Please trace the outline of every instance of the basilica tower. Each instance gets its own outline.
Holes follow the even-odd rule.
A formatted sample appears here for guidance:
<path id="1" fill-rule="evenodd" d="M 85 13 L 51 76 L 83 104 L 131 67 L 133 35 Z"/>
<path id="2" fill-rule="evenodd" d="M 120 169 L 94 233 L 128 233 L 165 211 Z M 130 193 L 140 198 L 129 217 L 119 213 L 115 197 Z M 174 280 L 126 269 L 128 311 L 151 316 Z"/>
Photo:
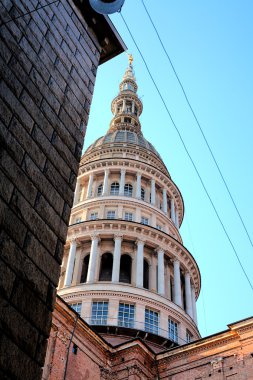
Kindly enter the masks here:
<path id="1" fill-rule="evenodd" d="M 197 264 L 190 253 L 183 245 L 179 230 L 184 214 L 184 207 L 181 193 L 173 181 L 160 156 L 151 143 L 144 138 L 139 118 L 143 109 L 142 103 L 137 94 L 137 85 L 130 56 L 129 65 L 119 86 L 119 94 L 113 99 L 111 107 L 113 115 L 107 134 L 94 142 L 85 152 L 81 161 L 63 261 L 61 277 L 58 294 L 69 304 L 108 341 L 114 345 L 137 336 L 142 337 L 156 352 L 166 348 L 187 343 L 200 337 L 197 326 L 196 303 L 200 290 L 200 274 Z"/>

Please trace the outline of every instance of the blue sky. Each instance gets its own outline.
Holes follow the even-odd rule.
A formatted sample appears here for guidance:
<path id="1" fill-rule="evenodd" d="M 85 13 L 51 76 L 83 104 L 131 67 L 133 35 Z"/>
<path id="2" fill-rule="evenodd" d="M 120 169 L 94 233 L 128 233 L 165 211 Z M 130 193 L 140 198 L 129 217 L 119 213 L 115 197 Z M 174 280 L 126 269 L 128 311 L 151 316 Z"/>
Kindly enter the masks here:
<path id="1" fill-rule="evenodd" d="M 244 0 L 236 1 L 210 1 L 162 0 L 156 1 L 144 0 L 176 69 L 202 127 L 245 222 L 252 239 L 253 235 L 252 205 L 253 183 L 252 163 L 253 155 L 252 143 L 253 139 L 253 58 L 252 49 L 253 27 L 253 2 Z M 253 293 L 240 268 L 195 172 L 172 125 L 161 101 L 150 79 L 143 63 L 125 27 L 119 14 L 113 14 L 111 19 L 134 57 L 134 68 L 139 88 L 138 93 L 143 102 L 144 108 L 141 118 L 143 134 L 156 147 L 163 159 L 174 181 L 181 190 L 185 204 L 185 218 L 180 230 L 185 245 L 194 256 L 200 268 L 202 277 L 202 290 L 197 304 L 200 333 L 204 336 L 226 329 L 227 324 L 253 315 Z M 122 12 L 147 62 L 160 90 L 204 181 L 251 281 L 253 282 L 253 250 L 240 223 L 178 84 L 143 8 L 141 0 L 126 0 Z M 122 54 L 99 67 L 85 142 L 85 148 L 97 138 L 105 134 L 112 116 L 110 110 L 111 99 L 118 93 L 118 86 L 128 63 L 126 54 Z"/>

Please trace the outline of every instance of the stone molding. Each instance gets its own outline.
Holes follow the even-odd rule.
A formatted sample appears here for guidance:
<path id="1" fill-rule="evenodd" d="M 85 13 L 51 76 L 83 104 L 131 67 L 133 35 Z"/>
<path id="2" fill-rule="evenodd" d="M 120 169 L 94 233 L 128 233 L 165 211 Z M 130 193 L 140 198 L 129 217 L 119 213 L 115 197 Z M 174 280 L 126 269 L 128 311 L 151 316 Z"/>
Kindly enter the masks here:
<path id="1" fill-rule="evenodd" d="M 75 225 L 71 225 L 68 230 L 68 235 L 67 240 L 70 240 L 73 234 L 78 238 L 76 239 L 84 240 L 85 238 L 90 239 L 92 232 L 100 233 L 100 237 L 105 236 L 114 236 L 115 232 L 124 234 L 124 238 L 130 237 L 128 238 L 134 241 L 138 239 L 145 240 L 147 245 L 154 249 L 158 246 L 164 250 L 164 257 L 171 260 L 179 260 L 181 270 L 187 270 L 190 274 L 195 290 L 196 300 L 200 291 L 201 279 L 199 269 L 196 262 L 190 253 L 185 247 L 172 237 L 161 231 L 148 226 L 137 223 L 119 220 L 115 219 L 116 220 L 101 220 L 82 222 Z M 116 227 L 117 231 L 114 231 Z"/>

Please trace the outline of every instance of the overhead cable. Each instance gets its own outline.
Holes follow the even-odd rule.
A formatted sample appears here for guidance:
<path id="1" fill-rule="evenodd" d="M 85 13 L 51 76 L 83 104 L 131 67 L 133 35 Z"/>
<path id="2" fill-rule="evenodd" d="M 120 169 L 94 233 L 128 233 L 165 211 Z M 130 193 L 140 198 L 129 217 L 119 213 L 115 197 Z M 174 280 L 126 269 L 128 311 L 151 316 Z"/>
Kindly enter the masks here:
<path id="1" fill-rule="evenodd" d="M 187 148 L 183 138 L 173 118 L 161 93 L 154 79 L 147 63 L 127 23 L 122 13 L 119 13 L 130 35 L 133 42 L 141 57 L 151 79 L 165 108 L 166 111 L 172 123 L 172 124 L 176 131 L 183 146 L 185 151 L 191 162 L 199 179 L 206 194 L 218 219 L 227 238 L 231 246 L 237 260 L 253 293 L 253 286 L 240 259 L 236 249 L 227 231 L 217 210 L 207 189 L 198 170 L 194 161 L 190 153 Z"/>
<path id="2" fill-rule="evenodd" d="M 145 5 L 144 0 L 141 1 L 151 23 L 153 27 L 161 45 L 164 52 L 169 62 L 178 82 L 180 86 L 186 101 L 197 124 L 200 132 L 204 140 L 215 165 L 219 173 L 223 183 L 225 187 L 238 216 L 245 232 L 253 249 L 253 243 L 245 223 L 243 219 L 236 203 L 234 199 L 227 183 L 212 150 L 199 121 L 193 108 L 190 102 L 183 85 L 180 79 L 173 63 L 164 45 L 157 29 Z"/>

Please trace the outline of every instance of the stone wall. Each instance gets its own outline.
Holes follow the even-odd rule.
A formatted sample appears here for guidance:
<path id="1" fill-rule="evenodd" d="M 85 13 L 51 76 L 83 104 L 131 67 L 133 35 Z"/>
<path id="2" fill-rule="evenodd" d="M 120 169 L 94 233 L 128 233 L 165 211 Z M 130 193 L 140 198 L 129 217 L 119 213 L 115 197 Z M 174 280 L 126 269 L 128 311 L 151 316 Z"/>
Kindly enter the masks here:
<path id="1" fill-rule="evenodd" d="M 0 341 L 0 379 L 16 379 L 35 380 L 41 378 L 41 367 L 44 363 L 47 340 L 50 330 L 52 313 L 70 212 L 89 111 L 101 50 L 101 46 L 94 33 L 89 32 L 85 18 L 71 0 L 52 1 L 38 0 L 3 0 L 0 4 L 0 68 L 1 72 L 0 93 L 0 285 L 1 292 L 0 321 L 1 334 Z"/>

